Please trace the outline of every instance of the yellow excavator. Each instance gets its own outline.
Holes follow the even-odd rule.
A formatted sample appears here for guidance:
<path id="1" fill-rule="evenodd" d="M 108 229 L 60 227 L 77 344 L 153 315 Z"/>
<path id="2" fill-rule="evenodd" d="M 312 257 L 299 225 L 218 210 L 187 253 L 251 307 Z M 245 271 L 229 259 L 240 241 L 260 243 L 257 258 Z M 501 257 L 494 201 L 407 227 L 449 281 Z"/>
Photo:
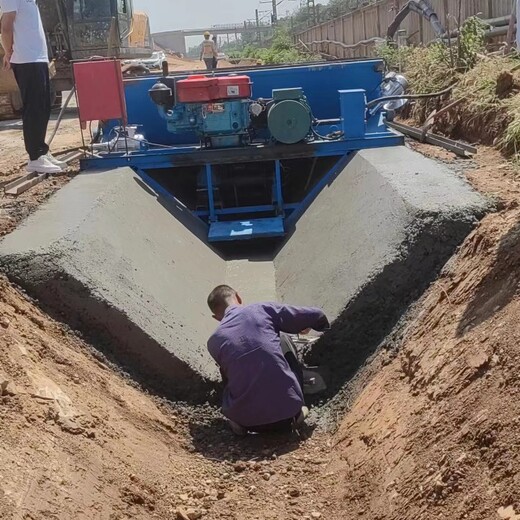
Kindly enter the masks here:
<path id="1" fill-rule="evenodd" d="M 132 0 L 39 0 L 38 2 L 47 39 L 51 61 L 50 69 L 53 88 L 53 106 L 61 106 L 61 93 L 72 89 L 73 83 L 71 61 L 96 57 L 114 57 L 124 60 L 143 58 L 151 55 L 153 47 L 148 16 L 144 13 L 134 12 Z M 3 71 L 0 67 L 0 119 L 12 118 L 21 110 L 21 100 L 12 72 Z M 0 61 L 3 57 L 4 52 L 0 44 Z"/>

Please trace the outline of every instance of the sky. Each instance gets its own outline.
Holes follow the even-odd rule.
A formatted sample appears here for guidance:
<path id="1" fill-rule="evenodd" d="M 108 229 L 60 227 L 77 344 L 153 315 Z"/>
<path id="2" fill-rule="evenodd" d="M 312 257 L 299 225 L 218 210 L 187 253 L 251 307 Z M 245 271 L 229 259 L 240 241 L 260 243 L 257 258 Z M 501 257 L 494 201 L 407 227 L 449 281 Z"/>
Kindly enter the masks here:
<path id="1" fill-rule="evenodd" d="M 209 28 L 214 25 L 233 23 L 242 23 L 246 20 L 255 18 L 255 9 L 266 10 L 270 9 L 270 4 L 260 4 L 260 0 L 134 0 L 135 9 L 147 12 L 150 17 L 152 32 L 180 29 L 199 28 Z M 299 0 L 282 0 L 278 8 L 280 13 L 284 15 L 287 10 L 293 11 L 299 4 Z"/>

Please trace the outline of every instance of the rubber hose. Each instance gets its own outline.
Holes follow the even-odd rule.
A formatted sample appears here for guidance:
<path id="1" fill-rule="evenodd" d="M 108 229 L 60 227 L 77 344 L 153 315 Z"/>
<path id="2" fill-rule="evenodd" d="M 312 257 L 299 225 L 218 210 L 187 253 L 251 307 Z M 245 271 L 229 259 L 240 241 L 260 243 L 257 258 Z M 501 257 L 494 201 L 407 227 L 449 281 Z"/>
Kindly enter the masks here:
<path id="1" fill-rule="evenodd" d="M 455 85 L 453 85 L 443 91 L 429 94 L 416 94 L 393 96 L 383 97 L 375 99 L 366 104 L 368 109 L 369 109 L 381 103 L 388 101 L 406 99 L 410 100 L 419 99 L 426 99 L 430 98 L 439 97 L 448 93 L 452 91 Z"/>

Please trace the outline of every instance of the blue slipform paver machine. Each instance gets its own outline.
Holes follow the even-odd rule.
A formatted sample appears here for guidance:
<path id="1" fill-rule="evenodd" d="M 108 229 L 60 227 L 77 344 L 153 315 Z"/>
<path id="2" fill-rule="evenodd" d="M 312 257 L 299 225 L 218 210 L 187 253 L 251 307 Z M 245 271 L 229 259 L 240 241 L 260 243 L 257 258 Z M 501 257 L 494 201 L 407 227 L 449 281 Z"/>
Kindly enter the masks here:
<path id="1" fill-rule="evenodd" d="M 102 121 L 92 142 L 90 153 L 82 162 L 82 169 L 110 169 L 129 166 L 153 189 L 183 205 L 207 225 L 209 241 L 215 243 L 286 236 L 321 190 L 340 174 L 353 154 L 358 150 L 403 145 L 403 136 L 385 125 L 389 104 L 377 100 L 389 93 L 404 94 L 401 83 L 395 81 L 395 75 L 385 76 L 384 62 L 377 59 L 368 59 L 270 67 L 224 70 L 210 74 L 165 72 L 161 75 L 126 78 L 122 84 L 126 106 L 123 118 Z M 81 114 L 82 86 L 77 83 L 79 105 Z"/>

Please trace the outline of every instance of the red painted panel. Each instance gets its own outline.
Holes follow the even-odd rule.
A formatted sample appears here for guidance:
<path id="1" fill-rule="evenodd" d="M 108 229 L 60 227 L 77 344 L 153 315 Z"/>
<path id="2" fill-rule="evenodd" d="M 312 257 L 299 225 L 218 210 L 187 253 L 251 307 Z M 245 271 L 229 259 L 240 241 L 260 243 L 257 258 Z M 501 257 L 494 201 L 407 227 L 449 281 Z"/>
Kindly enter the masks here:
<path id="1" fill-rule="evenodd" d="M 251 80 L 248 76 L 233 75 L 221 77 L 210 77 L 199 75 L 195 75 L 183 80 L 178 81 L 176 85 L 176 91 L 177 101 L 183 103 L 195 103 L 216 101 L 219 100 L 249 98 L 251 97 Z"/>
<path id="2" fill-rule="evenodd" d="M 74 73 L 78 102 L 78 110 L 82 128 L 86 128 L 86 123 L 92 121 L 98 121 L 114 119 L 122 120 L 124 125 L 128 123 L 121 68 L 119 60 L 100 60 L 98 61 L 79 62 L 73 64 Z"/>

